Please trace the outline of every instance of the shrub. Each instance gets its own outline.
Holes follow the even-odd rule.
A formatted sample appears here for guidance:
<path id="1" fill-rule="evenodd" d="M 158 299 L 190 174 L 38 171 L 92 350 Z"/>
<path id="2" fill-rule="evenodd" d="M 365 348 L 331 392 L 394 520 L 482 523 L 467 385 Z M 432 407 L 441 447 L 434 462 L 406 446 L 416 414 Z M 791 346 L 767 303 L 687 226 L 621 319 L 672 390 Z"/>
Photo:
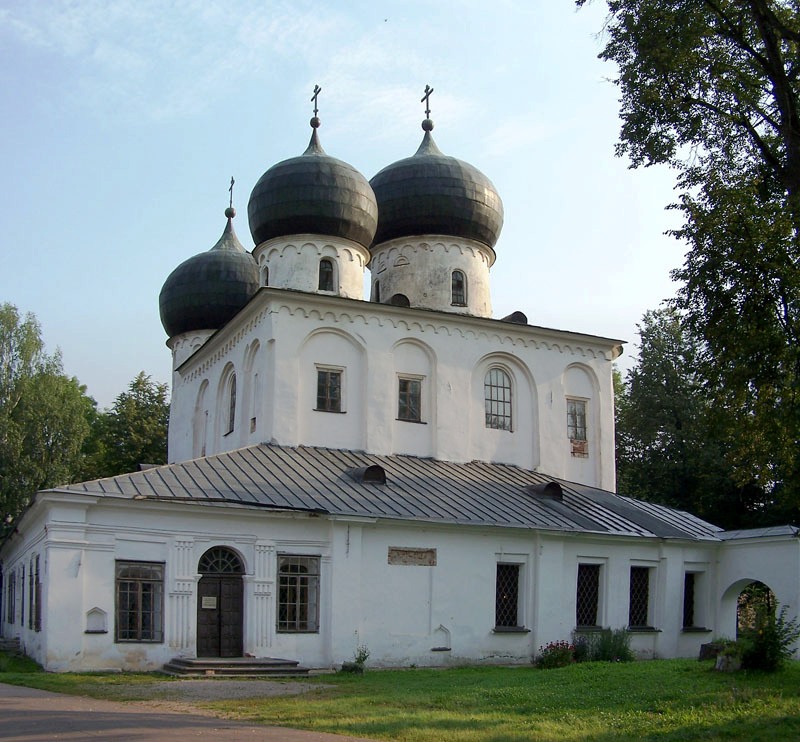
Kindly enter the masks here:
<path id="1" fill-rule="evenodd" d="M 770 672 L 778 670 L 786 660 L 792 657 L 794 644 L 800 636 L 800 628 L 797 617 L 790 620 L 786 618 L 786 606 L 782 606 L 778 614 L 767 612 L 759 615 L 755 626 L 742 632 L 737 644 L 741 647 L 742 667 L 746 669 L 754 669 Z"/>
<path id="2" fill-rule="evenodd" d="M 569 665 L 574 661 L 574 646 L 566 641 L 555 641 L 539 647 L 538 654 L 534 661 L 535 666 L 541 669 L 548 669 L 562 667 Z"/>
<path id="3" fill-rule="evenodd" d="M 630 647 L 630 635 L 623 628 L 613 630 L 604 630 L 581 637 L 576 646 L 576 661 L 584 661 L 630 662 L 636 658 Z"/>

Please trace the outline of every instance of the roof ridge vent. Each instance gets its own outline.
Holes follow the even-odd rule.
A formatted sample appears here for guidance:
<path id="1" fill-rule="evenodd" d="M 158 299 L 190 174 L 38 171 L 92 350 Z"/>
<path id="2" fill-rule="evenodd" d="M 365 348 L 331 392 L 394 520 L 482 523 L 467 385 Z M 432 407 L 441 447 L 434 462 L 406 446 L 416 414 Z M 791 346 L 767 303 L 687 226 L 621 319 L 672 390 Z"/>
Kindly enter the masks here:
<path id="1" fill-rule="evenodd" d="M 563 501 L 563 491 L 561 485 L 553 480 L 549 482 L 526 485 L 525 490 L 530 494 L 537 497 L 542 497 L 559 501 Z"/>
<path id="2" fill-rule="evenodd" d="M 347 473 L 351 478 L 360 483 L 382 484 L 386 484 L 386 473 L 384 468 L 377 464 L 373 464 L 367 466 L 348 469 Z"/>

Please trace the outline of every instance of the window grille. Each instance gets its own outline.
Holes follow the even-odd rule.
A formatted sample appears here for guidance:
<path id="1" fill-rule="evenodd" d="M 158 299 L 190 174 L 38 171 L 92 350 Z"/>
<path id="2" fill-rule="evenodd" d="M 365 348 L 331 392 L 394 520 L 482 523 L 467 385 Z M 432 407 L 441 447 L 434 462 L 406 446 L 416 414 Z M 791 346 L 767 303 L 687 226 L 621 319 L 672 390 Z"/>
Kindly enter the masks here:
<path id="1" fill-rule="evenodd" d="M 686 572 L 684 579 L 683 608 L 683 614 L 682 627 L 687 628 L 695 626 L 695 573 Z"/>
<path id="2" fill-rule="evenodd" d="M 318 369 L 317 376 L 317 395 L 316 410 L 330 412 L 341 412 L 341 385 L 342 371 Z"/>
<path id="3" fill-rule="evenodd" d="M 421 422 L 421 380 L 417 379 L 399 378 L 398 405 L 398 419 L 406 421 Z"/>
<path id="4" fill-rule="evenodd" d="M 519 627 L 518 608 L 520 564 L 497 564 L 496 583 L 496 602 L 495 623 L 496 627 Z"/>
<path id="5" fill-rule="evenodd" d="M 333 291 L 333 264 L 330 259 L 324 258 L 319 262 L 319 272 L 318 289 L 321 291 Z"/>
<path id="6" fill-rule="evenodd" d="M 241 560 L 232 550 L 224 547 L 215 547 L 205 552 L 198 562 L 198 573 L 203 574 L 244 574 L 244 569 Z"/>
<path id="7" fill-rule="evenodd" d="M 137 562 L 116 562 L 116 642 L 163 642 L 163 590 L 164 564 Z"/>
<path id="8" fill-rule="evenodd" d="M 499 368 L 491 368 L 486 375 L 484 384 L 485 400 L 485 424 L 487 428 L 512 431 L 512 398 L 511 381 L 507 373 Z"/>
<path id="9" fill-rule="evenodd" d="M 278 632 L 317 632 L 319 621 L 319 597 L 320 557 L 310 557 L 279 555 L 278 562 L 279 584 L 277 626 Z"/>
<path id="10" fill-rule="evenodd" d="M 648 616 L 649 602 L 649 594 L 650 568 L 634 566 L 630 569 L 629 626 L 634 627 L 645 627 L 649 626 Z"/>
<path id="11" fill-rule="evenodd" d="M 459 270 L 452 271 L 451 296 L 451 304 L 455 306 L 466 306 L 466 279 L 464 273 Z"/>
<path id="12" fill-rule="evenodd" d="M 576 599 L 576 627 L 587 627 L 599 625 L 597 620 L 599 597 L 600 564 L 579 564 L 578 569 Z"/>

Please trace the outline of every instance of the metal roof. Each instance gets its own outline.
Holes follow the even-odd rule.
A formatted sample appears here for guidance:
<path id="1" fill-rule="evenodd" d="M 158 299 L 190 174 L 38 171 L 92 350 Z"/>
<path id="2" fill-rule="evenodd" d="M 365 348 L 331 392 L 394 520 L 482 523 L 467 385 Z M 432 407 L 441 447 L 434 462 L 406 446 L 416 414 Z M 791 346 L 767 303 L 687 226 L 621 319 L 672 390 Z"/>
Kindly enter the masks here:
<path id="1" fill-rule="evenodd" d="M 791 525 L 782 525 L 777 526 L 747 529 L 742 529 L 723 532 L 720 536 L 721 539 L 728 541 L 770 537 L 785 537 L 783 536 L 797 537 L 800 533 L 800 529 Z"/>
<path id="2" fill-rule="evenodd" d="M 59 491 L 99 495 L 202 504 L 230 504 L 271 509 L 314 512 L 340 516 L 358 516 L 444 524 L 511 527 L 566 532 L 718 541 L 722 530 L 686 512 L 553 478 L 512 465 L 480 462 L 457 463 L 400 455 L 382 456 L 344 450 L 259 444 L 230 452 L 138 472 L 66 486 Z M 386 484 L 360 480 L 354 470 L 380 466 L 386 473 Z M 526 487 L 554 481 L 561 485 L 562 498 L 534 494 Z"/>

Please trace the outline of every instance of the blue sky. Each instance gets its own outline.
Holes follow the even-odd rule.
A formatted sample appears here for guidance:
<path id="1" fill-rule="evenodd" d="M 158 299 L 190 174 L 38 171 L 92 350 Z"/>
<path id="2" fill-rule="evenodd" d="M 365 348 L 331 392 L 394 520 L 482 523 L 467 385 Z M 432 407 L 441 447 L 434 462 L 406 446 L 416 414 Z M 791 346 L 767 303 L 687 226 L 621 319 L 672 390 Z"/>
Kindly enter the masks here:
<path id="1" fill-rule="evenodd" d="M 505 204 L 505 223 L 491 277 L 495 317 L 522 309 L 531 323 L 627 340 L 623 369 L 635 354 L 636 326 L 644 312 L 675 293 L 668 272 L 681 263 L 685 247 L 663 234 L 678 218 L 663 208 L 674 199 L 672 174 L 666 169 L 631 170 L 613 154 L 620 124 L 613 66 L 599 61 L 604 2 L 576 12 L 571 0 L 411 0 L 329 1 L 163 0 L 0 1 L 1 217 L 3 244 L 0 298 L 38 316 L 49 351 L 60 347 L 66 372 L 79 378 L 102 407 L 108 407 L 141 369 L 161 382 L 170 380 L 170 356 L 158 315 L 158 293 L 169 272 L 186 258 L 212 247 L 222 231 L 230 177 L 234 176 L 235 229 L 246 248 L 253 247 L 246 221 L 247 199 L 259 176 L 275 162 L 301 154 L 309 141 L 312 87 L 320 85 L 321 142 L 329 154 L 353 164 L 369 179 L 387 164 L 414 153 L 421 139 L 422 93 L 427 83 L 435 88 L 431 103 L 435 139 L 441 151 L 476 165 L 495 183 Z"/>

